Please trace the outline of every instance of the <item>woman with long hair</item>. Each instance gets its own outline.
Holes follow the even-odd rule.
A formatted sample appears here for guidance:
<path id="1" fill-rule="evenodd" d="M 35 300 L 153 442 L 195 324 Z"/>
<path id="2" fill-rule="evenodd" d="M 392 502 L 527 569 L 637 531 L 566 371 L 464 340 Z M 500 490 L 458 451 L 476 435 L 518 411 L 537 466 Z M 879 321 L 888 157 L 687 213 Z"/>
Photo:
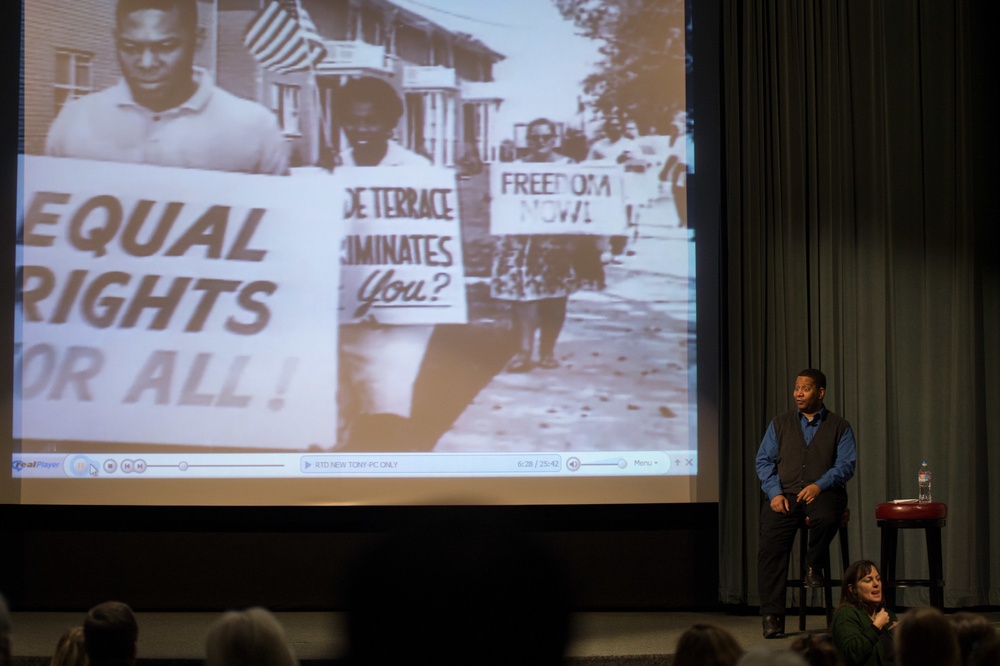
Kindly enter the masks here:
<path id="1" fill-rule="evenodd" d="M 886 609 L 883 602 L 881 577 L 875 564 L 868 560 L 860 560 L 851 564 L 844 573 L 841 592 L 841 601 L 833 619 L 832 630 L 835 645 L 841 653 L 847 666 L 882 666 L 895 663 L 892 633 L 897 621 L 897 616 L 892 610 Z"/>
<path id="2" fill-rule="evenodd" d="M 62 635 L 57 643 L 56 650 L 50 662 L 50 666 L 86 666 L 90 663 L 87 655 L 83 630 L 82 626 L 75 626 L 67 629 Z"/>

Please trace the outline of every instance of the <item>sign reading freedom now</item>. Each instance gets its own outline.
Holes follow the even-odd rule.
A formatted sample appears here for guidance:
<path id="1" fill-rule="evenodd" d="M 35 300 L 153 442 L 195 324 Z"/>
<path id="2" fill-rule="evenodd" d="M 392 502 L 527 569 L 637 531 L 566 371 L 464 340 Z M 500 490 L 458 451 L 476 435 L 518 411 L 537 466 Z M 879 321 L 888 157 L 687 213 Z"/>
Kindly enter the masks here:
<path id="1" fill-rule="evenodd" d="M 350 167 L 334 171 L 333 181 L 343 194 L 343 212 L 339 223 L 343 230 L 341 251 L 342 283 L 340 294 L 340 323 L 375 322 L 394 325 L 452 323 L 467 323 L 467 313 L 459 209 L 454 172 L 442 168 Z"/>
<path id="2" fill-rule="evenodd" d="M 28 156 L 24 158 L 24 209 L 19 224 L 19 305 L 17 309 L 15 438 L 302 449 L 312 444 L 331 445 L 336 439 L 337 341 L 336 308 L 340 268 L 333 258 L 341 238 L 329 212 L 343 208 L 338 188 L 318 187 L 318 179 L 274 177 Z"/>
<path id="3" fill-rule="evenodd" d="M 490 231 L 494 234 L 574 234 L 613 235 L 622 233 L 626 225 L 625 207 L 622 190 L 623 169 L 618 166 L 577 165 L 517 162 L 492 164 L 490 172 L 491 219 Z"/>

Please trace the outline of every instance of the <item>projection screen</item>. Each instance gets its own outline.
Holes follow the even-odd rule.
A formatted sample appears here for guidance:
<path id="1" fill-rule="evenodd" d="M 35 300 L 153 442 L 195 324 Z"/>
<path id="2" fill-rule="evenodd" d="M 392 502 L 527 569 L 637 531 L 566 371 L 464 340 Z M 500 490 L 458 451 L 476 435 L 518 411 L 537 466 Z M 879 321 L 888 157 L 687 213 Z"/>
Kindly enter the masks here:
<path id="1" fill-rule="evenodd" d="M 3 503 L 221 505 L 574 504 L 717 501 L 716 380 L 699 372 L 698 356 L 718 354 L 710 303 L 717 219 L 688 219 L 688 181 L 696 182 L 694 150 L 699 108 L 688 92 L 700 64 L 689 48 L 696 26 L 682 0 L 512 0 L 502 3 L 444 0 L 34 0 L 23 3 L 16 205 L 8 200 L 8 228 L 14 236 L 6 323 L 5 438 L 11 464 L 2 480 Z"/>

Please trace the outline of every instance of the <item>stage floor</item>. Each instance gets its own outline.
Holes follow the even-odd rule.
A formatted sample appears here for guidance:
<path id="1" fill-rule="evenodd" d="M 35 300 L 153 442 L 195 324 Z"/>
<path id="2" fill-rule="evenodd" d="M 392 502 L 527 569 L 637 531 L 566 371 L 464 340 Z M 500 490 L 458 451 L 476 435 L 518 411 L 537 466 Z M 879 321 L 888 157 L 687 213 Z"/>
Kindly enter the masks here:
<path id="1" fill-rule="evenodd" d="M 663 612 L 589 612 L 574 614 L 574 636 L 567 654 L 571 659 L 601 657 L 620 658 L 669 655 L 673 652 L 679 636 L 694 623 L 713 623 L 731 632 L 745 649 L 764 643 L 774 647 L 787 647 L 798 633 L 798 616 L 785 618 L 789 638 L 766 641 L 762 638 L 759 616 L 723 613 Z M 159 613 L 143 612 L 137 614 L 140 630 L 138 653 L 141 660 L 204 660 L 204 638 L 209 626 L 220 614 L 204 612 L 180 613 Z M 345 652 L 344 617 L 342 613 L 314 612 L 276 613 L 301 661 L 328 661 L 341 657 Z M 59 637 L 67 627 L 81 624 L 85 614 L 73 612 L 14 612 L 13 654 L 17 657 L 34 659 L 17 661 L 26 664 L 51 656 Z M 818 613 L 807 617 L 806 632 L 813 633 L 826 631 L 825 616 Z M 996 626 L 1000 629 L 1000 612 L 983 613 Z"/>

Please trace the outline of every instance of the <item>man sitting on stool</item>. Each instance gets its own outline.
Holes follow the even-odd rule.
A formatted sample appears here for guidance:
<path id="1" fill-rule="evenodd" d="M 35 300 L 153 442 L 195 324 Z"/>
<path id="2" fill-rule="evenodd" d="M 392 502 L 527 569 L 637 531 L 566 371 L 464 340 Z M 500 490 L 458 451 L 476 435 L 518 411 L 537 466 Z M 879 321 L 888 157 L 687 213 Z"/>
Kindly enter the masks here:
<path id="1" fill-rule="evenodd" d="M 758 561 L 758 586 L 764 638 L 776 638 L 784 634 L 785 591 L 790 551 L 798 525 L 807 516 L 810 522 L 807 562 L 806 585 L 814 588 L 824 585 L 818 563 L 837 531 L 840 517 L 847 505 L 846 483 L 853 476 L 856 459 L 855 439 L 849 422 L 823 407 L 827 377 L 817 369 L 805 369 L 797 376 L 793 393 L 796 409 L 775 417 L 767 429 L 756 457 L 756 471 L 770 503 L 761 508 Z"/>

